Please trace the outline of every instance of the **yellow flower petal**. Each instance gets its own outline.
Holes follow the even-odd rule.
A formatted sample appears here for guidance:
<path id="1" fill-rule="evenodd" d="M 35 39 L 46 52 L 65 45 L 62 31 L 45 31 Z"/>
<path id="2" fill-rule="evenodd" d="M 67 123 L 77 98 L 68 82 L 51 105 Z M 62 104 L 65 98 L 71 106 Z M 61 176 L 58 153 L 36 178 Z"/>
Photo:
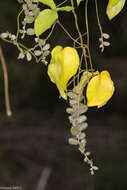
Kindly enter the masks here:
<path id="1" fill-rule="evenodd" d="M 65 91 L 66 89 L 67 91 L 67 84 L 71 77 L 75 75 L 79 66 L 79 57 L 77 52 L 74 48 L 70 47 L 66 47 L 63 49 L 64 50 L 60 52 L 58 56 L 59 60 L 59 61 L 61 64 L 62 73 L 61 78 L 61 84 Z"/>
<path id="2" fill-rule="evenodd" d="M 77 52 L 74 48 L 70 47 L 67 47 L 63 49 L 61 46 L 57 46 L 52 50 L 51 55 L 52 56 L 51 59 L 50 64 L 48 66 L 48 74 L 52 82 L 55 83 L 59 91 L 61 96 L 65 99 L 67 99 L 67 93 L 66 95 L 67 88 L 67 84 L 71 77 L 75 75 L 78 69 L 79 65 L 79 57 Z"/>
<path id="3" fill-rule="evenodd" d="M 107 103 L 107 102 L 112 96 L 114 92 L 114 85 L 112 80 L 111 79 L 110 75 L 108 71 L 102 71 L 101 73 L 91 79 L 87 87 L 86 95 L 87 99 L 87 106 L 97 106 L 98 108 L 101 107 Z"/>

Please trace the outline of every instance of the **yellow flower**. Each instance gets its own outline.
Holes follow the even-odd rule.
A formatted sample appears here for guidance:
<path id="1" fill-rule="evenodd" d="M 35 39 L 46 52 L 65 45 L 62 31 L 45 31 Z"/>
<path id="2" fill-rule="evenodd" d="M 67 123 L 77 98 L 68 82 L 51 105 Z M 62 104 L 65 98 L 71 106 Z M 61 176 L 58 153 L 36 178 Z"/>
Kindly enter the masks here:
<path id="1" fill-rule="evenodd" d="M 79 65 L 79 57 L 77 52 L 74 48 L 70 47 L 61 48 L 63 47 L 61 46 L 57 46 L 52 50 L 51 55 L 51 60 L 49 65 L 48 66 L 48 74 L 52 82 L 56 84 L 57 87 L 62 98 L 67 99 L 67 84 L 71 77 L 75 75 L 78 69 Z"/>
<path id="2" fill-rule="evenodd" d="M 88 84 L 86 92 L 87 102 L 87 106 L 89 107 L 93 106 L 97 106 L 99 108 L 106 104 L 108 100 L 112 97 L 113 94 L 115 89 L 114 86 L 113 81 L 111 79 L 110 75 L 108 71 L 102 71 L 102 72 L 97 74 L 97 75 L 92 78 Z"/>

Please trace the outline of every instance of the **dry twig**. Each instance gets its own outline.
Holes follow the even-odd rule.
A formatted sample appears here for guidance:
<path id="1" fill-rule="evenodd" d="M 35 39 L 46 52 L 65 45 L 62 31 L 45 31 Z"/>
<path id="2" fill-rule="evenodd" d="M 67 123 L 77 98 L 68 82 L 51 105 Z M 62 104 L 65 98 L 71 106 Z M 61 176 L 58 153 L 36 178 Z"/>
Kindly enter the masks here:
<path id="1" fill-rule="evenodd" d="M 11 116 L 12 115 L 12 111 L 11 110 L 9 97 L 8 82 L 8 76 L 6 64 L 3 53 L 2 48 L 0 45 L 0 56 L 1 64 L 3 72 L 4 78 L 4 86 L 5 96 L 5 100 L 6 112 L 7 116 Z"/>

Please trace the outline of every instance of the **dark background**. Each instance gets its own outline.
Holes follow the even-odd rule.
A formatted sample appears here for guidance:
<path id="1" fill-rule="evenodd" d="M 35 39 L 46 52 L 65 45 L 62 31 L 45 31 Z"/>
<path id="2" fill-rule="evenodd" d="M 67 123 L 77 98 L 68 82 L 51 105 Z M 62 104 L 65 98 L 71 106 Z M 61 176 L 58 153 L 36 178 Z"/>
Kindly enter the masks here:
<path id="1" fill-rule="evenodd" d="M 47 75 L 47 68 L 42 64 L 36 64 L 34 60 L 29 63 L 24 60 L 23 61 L 17 60 L 18 53 L 17 49 L 13 46 L 0 41 L 2 46 L 7 64 L 9 79 L 9 89 L 13 116 L 9 119 L 5 114 L 4 92 L 3 79 L 3 74 L 0 66 L 0 187 L 9 187 L 16 186 L 25 190 L 41 190 L 37 188 L 40 180 L 44 180 L 43 175 L 48 167 L 49 175 L 45 190 L 51 190 L 64 189 L 73 190 L 127 190 L 127 106 L 126 102 L 127 92 L 127 55 L 126 51 L 127 45 L 127 11 L 126 6 L 123 10 L 115 19 L 109 21 L 105 13 L 106 9 L 107 1 L 98 1 L 100 18 L 102 24 L 103 32 L 109 33 L 111 37 L 110 40 L 111 44 L 101 55 L 98 45 L 99 32 L 96 21 L 94 1 L 91 1 L 88 6 L 90 34 L 90 45 L 92 53 L 92 58 L 95 65 L 100 71 L 105 69 L 109 71 L 115 84 L 116 89 L 112 99 L 103 107 L 99 109 L 94 108 L 90 108 L 88 112 L 88 120 L 89 126 L 87 130 L 88 149 L 92 154 L 95 163 L 100 169 L 94 177 L 90 176 L 89 169 L 83 162 L 83 159 L 76 147 L 67 144 L 68 138 L 70 134 L 70 128 L 65 109 L 67 105 L 63 100 L 58 98 L 59 95 L 55 85 L 51 83 Z M 0 2 L 0 32 L 9 31 L 15 34 L 16 28 L 16 14 L 20 11 L 21 7 L 16 0 L 5 0 Z M 52 49 L 57 44 L 70 46 L 72 42 L 67 37 L 58 26 L 49 41 Z M 68 13 L 60 13 L 60 20 L 69 30 L 74 37 L 76 32 L 73 23 L 73 16 Z M 82 3 L 79 8 L 78 13 L 80 18 L 79 21 L 82 32 L 85 31 L 84 16 L 84 4 Z"/>

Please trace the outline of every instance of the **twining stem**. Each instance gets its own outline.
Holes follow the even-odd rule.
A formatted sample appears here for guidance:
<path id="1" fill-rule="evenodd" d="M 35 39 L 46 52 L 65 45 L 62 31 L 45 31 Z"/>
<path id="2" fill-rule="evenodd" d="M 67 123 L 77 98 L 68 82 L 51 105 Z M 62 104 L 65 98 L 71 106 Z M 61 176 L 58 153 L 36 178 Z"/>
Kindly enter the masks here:
<path id="1" fill-rule="evenodd" d="M 63 1 L 65 2 L 60 3 L 57 7 L 57 8 L 61 6 L 67 2 L 68 0 Z"/>
<path id="2" fill-rule="evenodd" d="M 22 9 L 19 13 L 17 17 L 17 30 L 16 37 L 16 41 L 18 41 L 18 37 L 20 28 L 20 26 L 19 22 L 20 16 L 24 10 Z"/>
<path id="3" fill-rule="evenodd" d="M 98 25 L 100 31 L 102 43 L 103 45 L 103 33 L 102 28 L 100 22 L 98 11 L 98 7 L 97 0 L 95 0 L 96 14 Z M 104 46 L 102 49 L 103 52 L 104 48 Z"/>
<path id="4" fill-rule="evenodd" d="M 89 43 L 89 32 L 88 19 L 87 9 L 88 5 L 88 0 L 86 0 L 85 7 L 85 18 L 86 24 L 87 38 L 87 48 L 88 46 L 87 50 L 88 48 L 88 53 L 90 65 L 92 73 L 93 73 L 93 68 L 91 56 L 90 52 Z"/>
<path id="5" fill-rule="evenodd" d="M 83 47 L 83 42 L 82 35 L 79 28 L 78 23 L 77 16 L 75 12 L 74 6 L 74 2 L 75 1 L 71 0 L 71 2 L 73 9 L 72 11 L 75 19 L 75 24 L 77 31 L 78 32 L 81 44 L 81 47 Z"/>
<path id="6" fill-rule="evenodd" d="M 9 97 L 8 82 L 8 76 L 6 64 L 3 53 L 2 48 L 0 45 L 0 56 L 1 64 L 3 72 L 4 78 L 4 84 L 5 98 L 6 112 L 7 116 L 11 116 L 12 115 L 12 111 L 11 110 Z"/>
<path id="7" fill-rule="evenodd" d="M 83 42 L 83 38 L 79 28 L 77 16 L 74 8 L 74 2 L 75 1 L 71 0 L 71 2 L 73 9 L 72 11 L 75 19 L 75 24 L 77 31 L 79 35 L 80 43 L 81 41 L 81 46 L 84 58 L 86 69 L 87 71 L 88 69 L 87 63 L 86 52 L 86 47 L 84 47 Z"/>
<path id="8" fill-rule="evenodd" d="M 56 22 L 64 31 L 69 37 L 69 38 L 79 45 L 81 45 L 77 40 L 73 38 L 70 34 L 60 22 L 58 19 Z"/>

